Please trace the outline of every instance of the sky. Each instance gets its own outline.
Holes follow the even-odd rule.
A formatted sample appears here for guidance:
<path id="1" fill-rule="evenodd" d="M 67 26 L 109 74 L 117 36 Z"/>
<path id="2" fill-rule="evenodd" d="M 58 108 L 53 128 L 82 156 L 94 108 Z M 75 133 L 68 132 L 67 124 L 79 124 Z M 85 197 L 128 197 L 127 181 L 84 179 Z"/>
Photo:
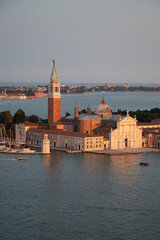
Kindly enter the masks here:
<path id="1" fill-rule="evenodd" d="M 69 82 L 90 84 L 93 83 L 155 83 L 160 84 L 160 0 L 54 0 L 0 0 L 0 82 L 32 82 L 39 83 L 44 82 L 48 83 L 52 69 L 52 60 L 55 59 L 58 77 L 61 83 L 67 83 Z"/>

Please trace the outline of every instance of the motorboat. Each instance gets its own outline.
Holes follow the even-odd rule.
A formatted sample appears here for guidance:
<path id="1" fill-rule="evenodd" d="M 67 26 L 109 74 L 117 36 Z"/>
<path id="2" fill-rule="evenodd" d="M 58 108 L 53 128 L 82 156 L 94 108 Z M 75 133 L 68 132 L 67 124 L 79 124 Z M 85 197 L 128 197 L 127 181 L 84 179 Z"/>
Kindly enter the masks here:
<path id="1" fill-rule="evenodd" d="M 143 162 L 139 163 L 140 166 L 150 166 L 151 164 Z"/>

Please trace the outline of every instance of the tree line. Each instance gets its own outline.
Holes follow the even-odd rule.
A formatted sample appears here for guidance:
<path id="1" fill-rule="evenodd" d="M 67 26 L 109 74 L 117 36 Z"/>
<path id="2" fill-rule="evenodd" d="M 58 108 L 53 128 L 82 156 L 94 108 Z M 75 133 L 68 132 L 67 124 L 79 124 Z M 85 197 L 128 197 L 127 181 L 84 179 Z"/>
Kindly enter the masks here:
<path id="1" fill-rule="evenodd" d="M 10 111 L 6 111 L 0 112 L 0 124 L 8 125 L 15 124 L 23 123 L 26 121 L 34 123 L 47 123 L 48 121 L 47 119 L 43 119 L 38 117 L 38 116 L 33 114 L 29 116 L 26 116 L 25 112 L 21 109 L 20 109 L 12 116 Z M 129 111 L 129 115 L 132 117 L 136 117 L 139 123 L 140 122 L 151 122 L 151 120 L 158 118 L 160 118 L 160 108 L 154 108 L 150 110 L 139 110 L 139 109 L 136 111 Z M 117 109 L 119 110 L 117 112 L 113 112 L 113 114 L 118 114 L 122 116 L 125 116 L 126 114 L 126 110 Z M 79 114 L 86 113 L 87 113 L 86 109 L 84 109 L 80 111 Z M 61 119 L 63 120 L 68 116 L 71 114 L 67 112 L 66 111 L 66 115 Z"/>
<path id="2" fill-rule="evenodd" d="M 155 119 L 160 118 L 160 109 L 158 108 L 154 108 L 150 110 L 139 110 L 139 109 L 136 111 L 129 111 L 129 115 L 132 117 L 135 117 L 136 115 L 136 119 L 139 121 L 137 122 L 151 122 L 151 120 Z M 113 112 L 113 114 L 117 114 L 123 116 L 127 115 L 126 114 L 126 110 L 117 109 L 119 110 L 117 112 Z"/>
<path id="3" fill-rule="evenodd" d="M 39 118 L 38 116 L 33 114 L 34 115 L 26 116 L 24 111 L 21 109 L 20 109 L 12 116 L 10 111 L 6 111 L 0 112 L 0 123 L 3 124 L 17 124 L 22 123 L 26 121 L 37 123 L 41 120 Z"/>

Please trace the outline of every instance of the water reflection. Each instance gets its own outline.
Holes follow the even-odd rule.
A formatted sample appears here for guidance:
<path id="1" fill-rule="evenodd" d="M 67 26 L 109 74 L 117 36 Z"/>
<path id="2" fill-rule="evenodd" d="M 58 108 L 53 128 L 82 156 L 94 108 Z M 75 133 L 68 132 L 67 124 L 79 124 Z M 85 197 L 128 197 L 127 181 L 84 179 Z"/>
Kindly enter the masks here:
<path id="1" fill-rule="evenodd" d="M 51 159 L 51 155 L 43 155 L 43 166 L 45 167 L 49 167 Z"/>
<path id="2" fill-rule="evenodd" d="M 112 156 L 95 154 L 86 153 L 80 154 L 71 154 L 69 155 L 65 153 L 56 151 L 52 151 L 50 155 L 43 155 L 43 166 L 48 168 L 55 169 L 63 167 L 64 165 L 65 160 L 67 160 L 69 165 L 70 160 L 72 162 L 79 167 L 83 165 L 85 170 L 90 171 L 92 171 L 113 168 L 116 173 L 119 174 L 128 174 L 132 175 L 134 173 L 138 171 L 139 173 L 139 162 L 140 162 L 142 158 L 141 154 L 121 155 Z"/>
<path id="3" fill-rule="evenodd" d="M 141 158 L 141 154 L 136 155 L 132 154 L 128 155 L 123 155 L 111 156 L 111 159 L 113 166 L 114 167 L 116 172 L 126 173 L 128 174 L 132 174 L 135 170 L 139 164 Z"/>
<path id="4" fill-rule="evenodd" d="M 58 182 L 64 181 L 69 182 L 72 177 L 76 183 L 78 176 L 80 181 L 84 181 L 81 179 L 86 179 L 86 181 L 91 181 L 100 186 L 103 185 L 103 181 L 107 182 L 111 181 L 109 188 L 111 188 L 115 184 L 114 190 L 116 195 L 117 190 L 125 188 L 138 185 L 139 177 L 141 173 L 142 169 L 139 165 L 139 162 L 142 161 L 142 154 L 122 155 L 113 156 L 93 154 L 88 153 L 76 154 L 67 154 L 63 152 L 56 151 L 52 151 L 51 155 L 43 155 L 43 164 L 47 178 L 55 181 L 56 178 Z"/>
<path id="5" fill-rule="evenodd" d="M 62 155 L 64 154 L 57 151 L 52 151 L 50 155 L 43 155 L 43 166 L 46 167 L 50 168 L 55 170 L 61 168 L 63 166 L 62 162 L 63 158 Z"/>
<path id="6" fill-rule="evenodd" d="M 110 168 L 111 163 L 111 159 L 110 156 L 104 155 L 95 154 L 85 153 L 84 156 L 84 164 L 85 170 L 90 171 L 97 171 L 106 169 Z"/>
<path id="7" fill-rule="evenodd" d="M 141 160 L 141 154 L 136 155 L 131 154 L 133 155 L 127 155 L 111 156 L 112 166 L 112 174 L 116 180 L 119 186 L 119 187 L 130 186 L 132 185 L 132 187 L 138 184 L 138 182 L 139 176 L 141 172 L 141 167 L 140 169 L 139 163 Z"/>

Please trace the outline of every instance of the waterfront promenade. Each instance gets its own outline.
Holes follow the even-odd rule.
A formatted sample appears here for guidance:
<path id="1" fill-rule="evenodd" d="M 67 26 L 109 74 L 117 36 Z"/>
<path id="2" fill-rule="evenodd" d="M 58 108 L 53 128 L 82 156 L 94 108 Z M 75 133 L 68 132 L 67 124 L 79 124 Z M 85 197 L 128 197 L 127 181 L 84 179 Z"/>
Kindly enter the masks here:
<path id="1" fill-rule="evenodd" d="M 156 148 L 137 148 L 133 149 L 127 149 L 111 150 L 106 150 L 94 151 L 90 151 L 90 153 L 100 154 L 109 155 L 121 155 L 132 154 L 145 153 L 156 152 L 160 152 L 160 149 Z"/>
<path id="2" fill-rule="evenodd" d="M 156 152 L 160 152 L 160 149 L 156 148 L 136 148 L 134 149 L 127 149 L 111 150 L 100 150 L 86 151 L 85 153 L 101 154 L 106 155 L 123 155 L 130 154 L 147 153 Z M 63 152 L 72 153 L 83 153 L 84 151 L 77 150 L 71 149 L 62 148 L 56 147 L 51 147 L 52 150 L 65 151 Z"/>

